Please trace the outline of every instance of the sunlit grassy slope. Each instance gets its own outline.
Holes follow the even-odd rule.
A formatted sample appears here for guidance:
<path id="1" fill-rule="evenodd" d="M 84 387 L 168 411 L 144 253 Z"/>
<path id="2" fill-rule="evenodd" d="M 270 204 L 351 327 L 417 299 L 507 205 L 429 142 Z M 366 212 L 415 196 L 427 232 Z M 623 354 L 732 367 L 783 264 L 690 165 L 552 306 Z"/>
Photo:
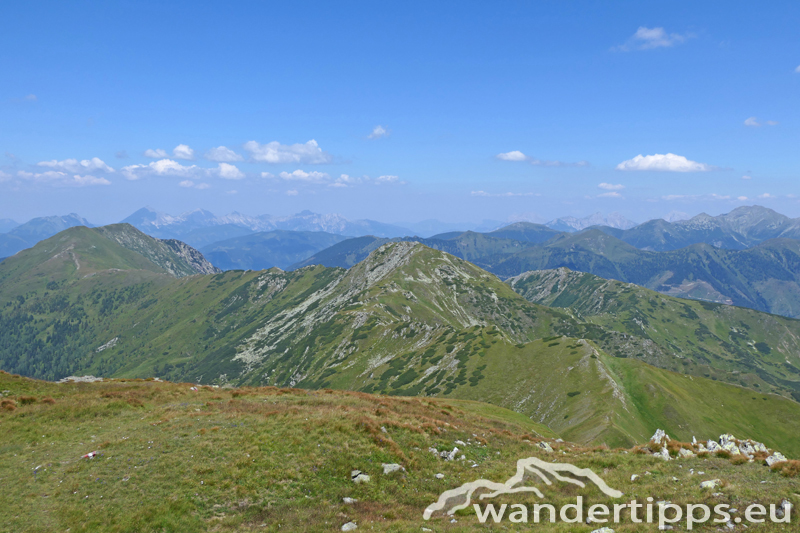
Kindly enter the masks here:
<path id="1" fill-rule="evenodd" d="M 12 401 L 17 407 L 0 409 L 0 531 L 69 532 L 338 531 L 345 522 L 355 521 L 361 530 L 388 531 L 484 531 L 471 513 L 460 513 L 453 524 L 448 517 L 424 521 L 421 513 L 444 491 L 481 477 L 502 482 L 514 474 L 516 460 L 532 456 L 590 467 L 612 487 L 625 492 L 625 499 L 653 497 L 679 503 L 727 503 L 740 509 L 750 502 L 778 503 L 785 498 L 800 504 L 800 484 L 757 463 L 738 465 L 717 457 L 666 461 L 633 452 L 555 442 L 549 429 L 505 409 L 475 402 L 443 399 L 375 396 L 356 392 L 265 388 L 223 389 L 140 380 L 56 385 L 0 373 L 0 388 L 8 406 Z M 595 489 L 559 485 L 544 489 L 549 503 L 568 504 L 580 493 L 591 502 L 614 503 Z M 466 459 L 445 462 L 427 449 L 450 450 L 457 445 Z M 723 480 L 722 496 L 714 496 L 698 487 L 706 478 Z M 563 524 L 547 527 L 554 532 L 591 532 L 590 526 Z M 356 485 L 350 480 L 354 468 L 372 476 L 369 484 Z M 384 476 L 382 463 L 400 463 L 406 471 Z M 556 451 L 548 454 L 535 445 L 545 438 Z M 533 503 L 531 498 L 519 494 L 507 503 Z M 640 525 L 615 526 L 616 531 L 640 531 Z M 93 450 L 99 453 L 93 460 L 80 458 Z M 758 531 L 789 531 L 794 525 Z M 344 497 L 357 499 L 355 504 L 343 504 Z"/>

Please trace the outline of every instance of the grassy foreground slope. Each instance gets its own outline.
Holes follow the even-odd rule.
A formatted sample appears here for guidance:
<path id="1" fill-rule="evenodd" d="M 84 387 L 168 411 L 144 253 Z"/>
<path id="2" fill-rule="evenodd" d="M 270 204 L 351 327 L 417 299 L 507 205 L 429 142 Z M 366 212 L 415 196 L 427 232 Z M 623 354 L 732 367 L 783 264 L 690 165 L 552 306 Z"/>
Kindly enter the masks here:
<path id="1" fill-rule="evenodd" d="M 800 505 L 800 485 L 797 478 L 785 477 L 757 463 L 736 464 L 718 457 L 694 458 L 666 462 L 649 455 L 556 442 L 548 430 L 512 412 L 484 404 L 441 399 L 384 397 L 351 392 L 265 388 L 221 389 L 141 380 L 56 385 L 0 373 L 0 385 L 7 407 L 0 411 L 0 498 L 0 531 L 29 532 L 122 532 L 281 531 L 304 532 L 336 531 L 352 520 L 363 531 L 481 531 L 489 527 L 478 523 L 472 510 L 458 514 L 454 523 L 448 516 L 422 520 L 423 510 L 445 491 L 479 478 L 503 482 L 514 474 L 516 460 L 533 456 L 592 469 L 627 499 L 652 497 L 679 503 L 725 503 L 740 509 L 751 503 L 778 504 L 784 499 Z M 556 484 L 545 488 L 546 502 L 559 506 L 573 501 L 579 493 L 590 503 L 615 504 L 592 485 L 584 489 Z M 558 532 L 589 532 L 597 526 L 560 523 L 546 526 L 529 524 L 529 528 Z M 450 450 L 456 445 L 465 460 L 445 461 L 427 449 Z M 724 487 L 717 497 L 699 487 L 705 479 L 721 479 Z M 352 483 L 351 470 L 359 470 L 371 476 L 369 484 Z M 384 476 L 382 463 L 399 463 L 406 470 Z M 753 528 L 757 531 L 790 531 L 797 523 L 788 524 Z M 538 500 L 518 494 L 500 502 L 531 504 Z M 613 526 L 619 532 L 641 531 L 641 525 L 628 523 Z M 548 454 L 535 444 L 546 439 L 556 452 Z M 92 460 L 81 456 L 92 451 L 99 452 Z M 357 502 L 345 505 L 343 498 L 354 498 Z M 699 531 L 716 531 L 717 524 Z"/>
<path id="2" fill-rule="evenodd" d="M 637 358 L 653 365 L 687 374 L 706 377 L 751 388 L 763 392 L 774 392 L 800 401 L 800 321 L 733 306 L 674 298 L 635 285 L 605 279 L 586 273 L 560 268 L 553 270 L 531 271 L 508 279 L 507 283 L 531 302 L 570 310 L 578 319 L 600 325 L 606 330 L 619 333 L 597 338 L 598 343 L 611 355 Z"/>

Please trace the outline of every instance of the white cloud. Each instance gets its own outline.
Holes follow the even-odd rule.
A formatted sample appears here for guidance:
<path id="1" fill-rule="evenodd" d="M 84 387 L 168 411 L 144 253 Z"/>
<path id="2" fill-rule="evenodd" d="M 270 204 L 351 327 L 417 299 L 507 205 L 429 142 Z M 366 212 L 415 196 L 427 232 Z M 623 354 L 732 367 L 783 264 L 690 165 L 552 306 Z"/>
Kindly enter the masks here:
<path id="1" fill-rule="evenodd" d="M 763 125 L 774 126 L 778 125 L 779 122 L 771 120 L 765 121 L 762 125 L 762 123 L 758 121 L 757 117 L 753 116 L 748 118 L 744 121 L 744 125 L 750 127 L 759 127 Z"/>
<path id="2" fill-rule="evenodd" d="M 666 201 L 683 200 L 689 201 L 704 200 L 730 200 L 732 197 L 729 195 L 721 195 L 714 193 L 704 195 L 670 195 L 662 196 L 661 199 Z"/>
<path id="3" fill-rule="evenodd" d="M 541 160 L 527 155 L 518 150 L 497 154 L 495 158 L 505 161 L 519 162 L 526 161 L 532 165 L 539 166 L 566 167 L 580 167 L 589 165 L 588 161 L 580 161 L 576 163 L 572 163 L 555 160 Z"/>
<path id="4" fill-rule="evenodd" d="M 372 133 L 367 137 L 370 139 L 378 139 L 389 136 L 391 132 L 387 129 L 380 125 L 374 127 Z"/>
<path id="5" fill-rule="evenodd" d="M 284 171 L 279 174 L 280 178 L 287 181 L 297 181 L 309 183 L 324 183 L 330 181 L 330 176 L 326 173 L 314 171 L 308 172 L 299 169 L 290 173 Z"/>
<path id="6" fill-rule="evenodd" d="M 751 180 L 752 178 L 753 177 L 748 175 L 744 175 L 740 178 L 743 180 Z"/>
<path id="7" fill-rule="evenodd" d="M 164 149 L 149 149 L 144 152 L 144 156 L 150 158 L 157 159 L 161 159 L 169 157 L 167 153 Z"/>
<path id="8" fill-rule="evenodd" d="M 168 159 L 162 159 L 145 165 L 137 164 L 124 167 L 120 170 L 126 178 L 130 180 L 137 180 L 146 175 L 167 176 L 171 176 L 189 178 L 206 174 L 209 170 L 200 168 L 195 165 L 185 166 L 175 161 Z"/>
<path id="9" fill-rule="evenodd" d="M 496 156 L 496 158 L 501 160 L 508 161 L 524 161 L 528 160 L 528 156 L 520 151 L 512 151 L 505 153 L 501 153 Z"/>
<path id="10" fill-rule="evenodd" d="M 350 176 L 346 174 L 342 174 L 333 183 L 329 184 L 330 187 L 339 188 L 343 188 L 359 184 L 366 180 L 370 180 L 366 176 L 362 178 L 358 177 Z"/>
<path id="11" fill-rule="evenodd" d="M 234 165 L 227 163 L 219 163 L 218 167 L 216 171 L 219 176 L 224 179 L 236 180 L 244 178 L 245 174 L 241 171 Z"/>
<path id="12" fill-rule="evenodd" d="M 796 73 L 800 73 L 800 66 L 796 67 L 795 71 Z"/>
<path id="13" fill-rule="evenodd" d="M 620 51 L 643 50 L 671 47 L 677 44 L 681 44 L 694 35 L 688 34 L 682 34 L 673 33 L 669 34 L 661 27 L 648 28 L 642 25 L 625 43 L 612 49 Z"/>
<path id="14" fill-rule="evenodd" d="M 298 191 L 296 190 L 288 190 L 287 192 L 286 190 L 286 195 L 291 196 L 296 196 L 298 195 Z"/>
<path id="15" fill-rule="evenodd" d="M 200 183 L 196 184 L 190 180 L 184 180 L 177 184 L 181 187 L 188 188 L 195 188 L 201 190 L 210 188 L 210 185 L 206 183 Z"/>
<path id="16" fill-rule="evenodd" d="M 616 169 L 623 171 L 657 171 L 680 172 L 702 172 L 716 170 L 718 169 L 713 166 L 689 160 L 685 157 L 670 153 L 665 154 L 657 154 L 644 156 L 640 154 L 629 160 L 624 161 L 617 165 Z"/>
<path id="17" fill-rule="evenodd" d="M 7 181 L 11 179 L 12 177 L 11 175 L 0 170 L 0 182 Z"/>
<path id="18" fill-rule="evenodd" d="M 395 175 L 382 175 L 375 179 L 375 184 L 380 184 L 399 183 L 399 177 Z"/>
<path id="19" fill-rule="evenodd" d="M 34 94 L 28 94 L 25 98 L 26 101 L 31 101 L 33 102 L 38 101 L 38 97 Z"/>
<path id="20" fill-rule="evenodd" d="M 30 181 L 58 186 L 74 186 L 78 187 L 100 185 L 111 185 L 110 181 L 104 178 L 90 175 L 83 175 L 75 174 L 71 176 L 67 172 L 57 171 L 48 171 L 41 173 L 33 173 L 24 171 L 20 171 L 16 174 L 21 178 Z"/>
<path id="21" fill-rule="evenodd" d="M 225 194 L 232 195 L 238 194 L 238 191 L 236 190 L 229 190 L 225 192 Z"/>
<path id="22" fill-rule="evenodd" d="M 283 145 L 276 141 L 271 142 L 263 145 L 255 141 L 250 141 L 244 144 L 245 150 L 249 152 L 251 159 L 255 161 L 276 164 L 296 163 L 305 164 L 319 164 L 330 163 L 333 159 L 331 155 L 319 148 L 318 144 L 315 140 L 311 140 L 304 144 Z"/>
<path id="23" fill-rule="evenodd" d="M 619 192 L 615 191 L 611 191 L 611 192 L 602 193 L 598 195 L 596 195 L 600 198 L 622 198 L 622 196 Z"/>
<path id="24" fill-rule="evenodd" d="M 615 190 L 620 190 L 625 188 L 625 186 L 621 184 L 612 184 L 603 182 L 598 185 L 599 188 L 612 191 Z"/>
<path id="25" fill-rule="evenodd" d="M 762 199 L 774 199 L 775 197 L 775 196 L 768 193 L 764 193 L 762 194 L 757 196 L 757 198 Z"/>
<path id="26" fill-rule="evenodd" d="M 748 197 L 746 196 L 741 196 L 737 197 L 737 200 L 742 201 L 747 201 L 748 199 Z"/>
<path id="27" fill-rule="evenodd" d="M 216 162 L 228 162 L 243 161 L 243 156 L 224 146 L 218 146 L 220 147 L 213 148 L 206 152 L 205 157 L 208 160 Z"/>
<path id="28" fill-rule="evenodd" d="M 187 145 L 183 144 L 180 144 L 173 149 L 173 156 L 178 159 L 187 160 L 194 160 L 194 150 Z"/>
<path id="29" fill-rule="evenodd" d="M 471 196 L 486 197 L 506 197 L 529 196 L 534 196 L 534 193 L 515 193 L 511 192 L 501 193 L 489 193 L 482 190 L 476 191 L 471 191 Z"/>
<path id="30" fill-rule="evenodd" d="M 276 176 L 269 172 L 262 172 L 261 175 L 262 178 L 269 179 L 274 179 Z"/>
<path id="31" fill-rule="evenodd" d="M 39 166 L 47 167 L 73 173 L 99 171 L 111 173 L 115 170 L 99 158 L 96 157 L 86 160 L 67 159 L 62 161 L 53 160 L 49 161 L 43 161 L 36 164 Z"/>

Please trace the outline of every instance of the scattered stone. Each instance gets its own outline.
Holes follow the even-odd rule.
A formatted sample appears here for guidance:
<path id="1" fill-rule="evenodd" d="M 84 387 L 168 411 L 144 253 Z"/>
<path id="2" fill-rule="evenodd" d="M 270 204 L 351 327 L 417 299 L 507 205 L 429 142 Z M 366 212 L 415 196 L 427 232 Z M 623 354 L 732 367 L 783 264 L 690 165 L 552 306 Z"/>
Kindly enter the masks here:
<path id="1" fill-rule="evenodd" d="M 359 500 L 348 497 L 344 497 L 343 499 L 343 503 L 350 505 L 354 504 Z"/>
<path id="2" fill-rule="evenodd" d="M 662 531 L 667 530 L 673 530 L 673 526 L 668 524 L 658 525 L 658 530 Z"/>
<path id="3" fill-rule="evenodd" d="M 655 456 L 662 458 L 664 461 L 668 461 L 672 458 L 670 458 L 669 452 L 666 446 L 663 446 L 661 451 L 655 454 Z"/>
<path id="4" fill-rule="evenodd" d="M 555 442 L 558 443 L 562 443 L 564 442 L 563 439 L 559 438 L 555 439 Z"/>
<path id="5" fill-rule="evenodd" d="M 630 479 L 632 483 L 633 482 L 636 481 L 639 477 L 639 475 L 635 474 L 633 474 Z"/>
<path id="6" fill-rule="evenodd" d="M 608 527 L 602 527 L 602 528 L 594 530 L 590 533 L 615 533 L 615 530 L 612 529 Z"/>
<path id="7" fill-rule="evenodd" d="M 445 477 L 444 474 L 440 473 L 437 473 L 434 477 L 437 479 L 443 479 Z"/>
<path id="8" fill-rule="evenodd" d="M 370 482 L 370 476 L 365 474 L 359 470 L 353 470 L 351 473 L 351 478 L 353 482 L 357 484 L 366 483 Z"/>
<path id="9" fill-rule="evenodd" d="M 553 449 L 548 442 L 544 441 L 542 441 L 537 443 L 537 446 L 542 450 L 546 452 L 551 453 L 554 451 Z"/>
<path id="10" fill-rule="evenodd" d="M 706 452 L 708 451 L 705 445 L 701 442 L 699 442 L 698 444 L 697 442 L 698 452 Z"/>
<path id="11" fill-rule="evenodd" d="M 754 446 L 748 441 L 743 441 L 739 443 L 738 449 L 741 453 L 749 457 L 753 457 L 751 456 L 756 453 Z"/>
<path id="12" fill-rule="evenodd" d="M 720 480 L 718 479 L 713 479 L 715 480 L 711 480 L 703 481 L 700 485 L 700 487 L 704 489 L 711 489 L 715 488 L 720 485 Z"/>
<path id="13" fill-rule="evenodd" d="M 690 458 L 695 456 L 695 453 L 685 448 L 681 448 L 679 451 L 679 456 L 682 458 Z"/>
<path id="14" fill-rule="evenodd" d="M 383 463 L 382 466 L 384 475 L 387 475 L 398 471 L 402 471 L 405 470 L 401 465 L 397 464 L 389 464 Z"/>
<path id="15" fill-rule="evenodd" d="M 341 527 L 341 531 L 353 531 L 357 529 L 357 526 L 353 521 L 346 523 Z"/>
<path id="16" fill-rule="evenodd" d="M 707 451 L 713 453 L 718 451 L 722 449 L 716 441 L 710 440 L 707 443 Z"/>
<path id="17" fill-rule="evenodd" d="M 787 459 L 779 452 L 774 452 L 771 456 L 767 457 L 765 461 L 769 467 L 773 466 L 775 463 L 787 461 Z"/>
<path id="18" fill-rule="evenodd" d="M 388 432 L 384 426 L 380 426 L 382 427 L 380 428 L 383 433 L 388 433 Z"/>
<path id="19" fill-rule="evenodd" d="M 462 447 L 467 445 L 466 443 L 460 440 L 457 440 L 453 443 L 455 444 Z"/>
<path id="20" fill-rule="evenodd" d="M 446 460 L 447 461 L 451 461 L 455 459 L 456 455 L 459 450 L 460 449 L 456 447 L 455 446 L 453 450 L 449 452 L 445 450 L 439 453 L 440 457 Z"/>

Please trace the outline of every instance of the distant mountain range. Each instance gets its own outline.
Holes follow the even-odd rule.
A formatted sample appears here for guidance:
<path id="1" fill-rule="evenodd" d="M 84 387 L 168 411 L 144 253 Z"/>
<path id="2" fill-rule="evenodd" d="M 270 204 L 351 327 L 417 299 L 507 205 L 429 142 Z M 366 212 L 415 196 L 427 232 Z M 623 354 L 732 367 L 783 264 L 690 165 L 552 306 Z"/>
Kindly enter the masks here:
<path id="1" fill-rule="evenodd" d="M 637 223 L 629 220 L 620 214 L 615 212 L 605 216 L 598 212 L 586 217 L 578 218 L 571 216 L 554 219 L 544 224 L 546 226 L 557 231 L 572 232 L 579 231 L 594 226 L 605 226 L 617 229 L 626 230 L 637 226 Z"/>
<path id="2" fill-rule="evenodd" d="M 121 222 L 128 223 L 149 234 L 161 238 L 175 238 L 183 240 L 192 246 L 202 246 L 212 243 L 207 235 L 218 235 L 221 227 L 229 232 L 224 238 L 236 237 L 234 228 L 247 229 L 250 233 L 277 230 L 312 232 L 323 232 L 352 237 L 367 235 L 373 235 L 381 237 L 394 237 L 412 234 L 410 230 L 389 224 L 368 220 L 350 221 L 337 214 L 317 214 L 310 211 L 305 211 L 289 216 L 274 216 L 268 215 L 252 216 L 235 213 L 219 217 L 207 211 L 200 209 L 174 216 L 158 212 L 149 208 L 142 208 Z"/>
<path id="3" fill-rule="evenodd" d="M 73 213 L 65 216 L 52 216 L 35 218 L 22 225 L 18 225 L 14 222 L 7 219 L 1 222 L 12 228 L 5 233 L 0 233 L 0 257 L 5 257 L 13 255 L 22 250 L 33 246 L 40 241 L 71 227 L 78 226 L 94 227 L 91 223 L 74 213 Z"/>

